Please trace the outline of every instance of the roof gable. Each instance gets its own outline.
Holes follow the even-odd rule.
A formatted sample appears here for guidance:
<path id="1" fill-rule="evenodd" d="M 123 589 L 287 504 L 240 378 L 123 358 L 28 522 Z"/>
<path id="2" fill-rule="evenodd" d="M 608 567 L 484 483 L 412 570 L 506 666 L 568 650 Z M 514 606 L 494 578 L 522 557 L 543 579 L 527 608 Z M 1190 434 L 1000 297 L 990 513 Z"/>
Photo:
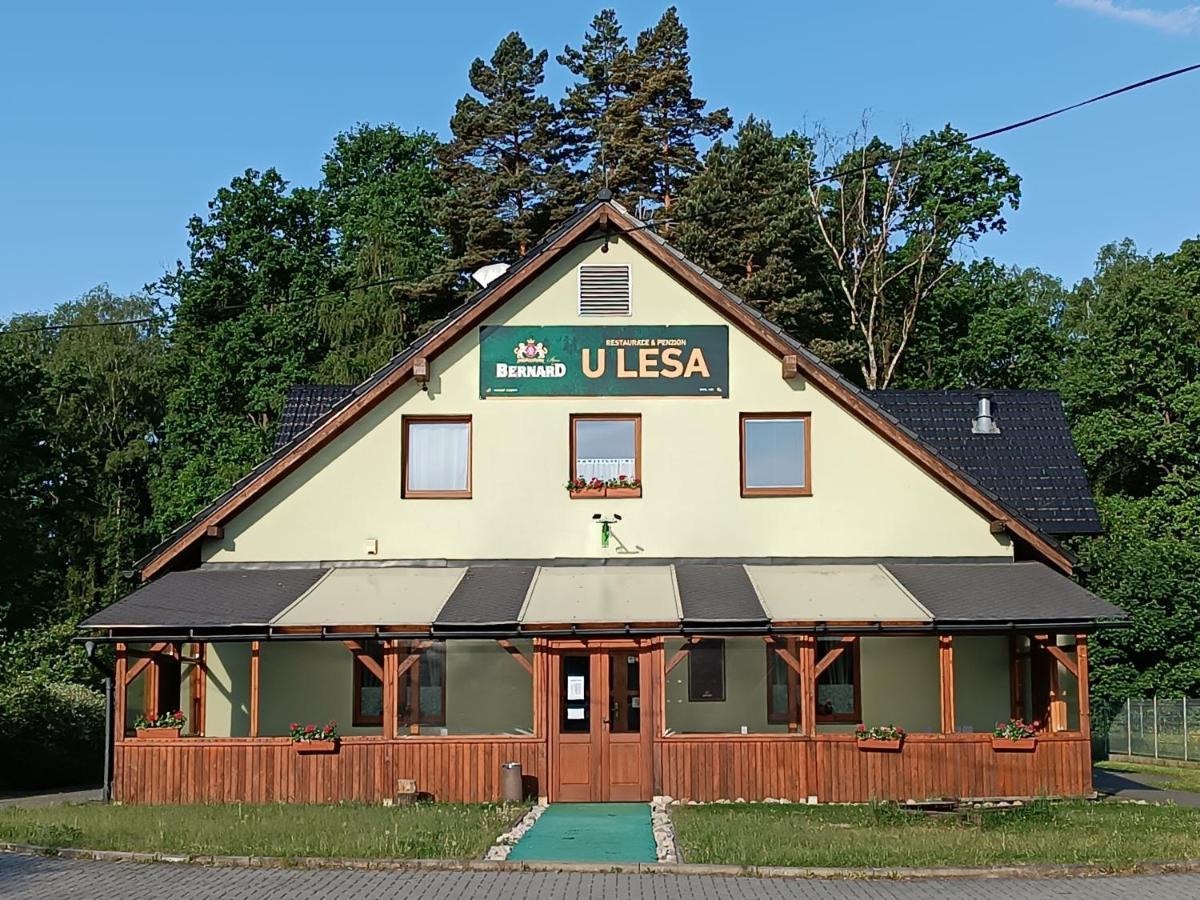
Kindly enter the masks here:
<path id="1" fill-rule="evenodd" d="M 455 310 L 421 338 L 357 387 L 329 412 L 302 431 L 139 562 L 143 578 L 152 578 L 188 550 L 197 546 L 209 529 L 221 526 L 308 459 L 412 376 L 416 359 L 432 360 L 481 323 L 567 252 L 584 241 L 602 239 L 605 233 L 621 235 L 696 297 L 781 360 L 793 364 L 800 375 L 982 515 L 998 521 L 1004 528 L 1045 560 L 1069 572 L 1073 559 L 1040 529 L 968 474 L 945 458 L 777 326 L 735 296 L 615 203 L 594 200 L 556 229 L 506 273 Z"/>

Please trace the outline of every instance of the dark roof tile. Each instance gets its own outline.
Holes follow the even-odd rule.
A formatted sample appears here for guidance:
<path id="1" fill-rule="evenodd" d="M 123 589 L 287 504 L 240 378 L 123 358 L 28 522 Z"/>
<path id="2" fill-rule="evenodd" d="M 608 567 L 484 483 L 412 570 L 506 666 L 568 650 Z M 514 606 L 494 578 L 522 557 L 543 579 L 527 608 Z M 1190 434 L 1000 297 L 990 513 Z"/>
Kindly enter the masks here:
<path id="1" fill-rule="evenodd" d="M 1051 391 L 1019 390 L 991 390 L 993 413 L 1000 431 L 996 434 L 973 434 L 972 423 L 977 404 L 977 392 L 969 390 L 884 390 L 871 393 L 875 402 L 910 427 L 922 441 L 959 466 L 984 487 L 1050 535 L 1099 534 L 1101 525 L 1085 472 L 1077 453 L 1058 393 Z"/>
<path id="2" fill-rule="evenodd" d="M 159 627 L 196 628 L 236 625 L 265 625 L 318 581 L 329 570 L 318 568 L 297 569 L 197 569 L 170 573 L 141 587 L 126 597 L 85 620 L 80 627 Z"/>

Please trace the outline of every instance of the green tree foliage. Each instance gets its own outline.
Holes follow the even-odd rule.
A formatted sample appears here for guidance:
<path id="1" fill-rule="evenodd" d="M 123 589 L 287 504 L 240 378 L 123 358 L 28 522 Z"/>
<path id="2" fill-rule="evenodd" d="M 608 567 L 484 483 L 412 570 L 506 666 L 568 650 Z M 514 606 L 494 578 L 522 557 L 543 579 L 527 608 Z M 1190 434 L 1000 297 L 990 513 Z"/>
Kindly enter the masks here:
<path id="1" fill-rule="evenodd" d="M 844 141 L 823 137 L 825 165 L 807 191 L 808 202 L 826 257 L 830 298 L 840 304 L 849 336 L 857 343 L 857 374 L 868 389 L 887 388 L 895 377 L 924 303 L 953 268 L 955 251 L 989 232 L 1005 230 L 1004 210 L 1019 205 L 1020 181 L 997 155 L 964 143 L 965 134 L 948 127 L 895 147 L 879 138 L 856 133 Z"/>
<path id="2" fill-rule="evenodd" d="M 7 464 L 0 476 L 14 486 L 0 492 L 5 508 L 0 520 L 0 553 L 13 553 L 11 564 L 0 567 L 0 596 L 10 603 L 0 608 L 0 683 L 14 674 L 40 668 L 50 678 L 94 679 L 91 669 L 69 643 L 74 622 L 119 598 L 129 588 L 121 573 L 154 542 L 148 481 L 161 421 L 164 338 L 152 301 L 144 297 L 118 297 L 99 287 L 78 300 L 60 305 L 50 316 L 22 317 L 10 324 L 15 331 L 48 326 L 69 326 L 58 330 L 0 336 L 0 373 L 19 372 L 17 384 L 10 381 L 0 393 L 0 403 L 15 403 L 10 415 L 2 415 Z M 145 324 L 94 327 L 108 322 L 152 318 Z"/>
<path id="3" fill-rule="evenodd" d="M 573 164 L 582 166 L 586 179 L 587 195 L 593 196 L 604 186 L 620 192 L 636 181 L 635 169 L 622 138 L 631 131 L 636 136 L 640 130 L 627 118 L 634 113 L 627 82 L 633 63 L 632 55 L 614 9 L 603 9 L 593 20 L 578 50 L 569 46 L 555 59 L 579 80 L 568 87 L 560 106 L 565 128 L 565 139 Z"/>
<path id="4" fill-rule="evenodd" d="M 1070 296 L 1065 316 L 1070 342 L 1061 387 L 1079 449 L 1099 498 L 1107 533 L 1080 545 L 1080 554 L 1091 570 L 1088 585 L 1132 614 L 1134 627 L 1101 634 L 1096 651 L 1098 692 L 1103 699 L 1118 700 L 1130 694 L 1200 695 L 1200 642 L 1195 625 L 1200 616 L 1200 240 L 1189 240 L 1175 254 L 1140 256 L 1131 242 L 1107 246 L 1099 254 L 1095 276 L 1081 283 Z"/>
<path id="5" fill-rule="evenodd" d="M 629 96 L 615 103 L 613 146 L 629 173 L 627 181 L 613 182 L 613 189 L 631 205 L 643 200 L 669 211 L 692 175 L 701 169 L 697 139 L 714 139 L 733 126 L 727 107 L 706 112 L 707 101 L 694 96 L 688 45 L 688 31 L 679 18 L 676 7 L 669 7 L 653 27 L 640 33 L 622 78 Z"/>
<path id="6" fill-rule="evenodd" d="M 339 135 L 325 160 L 320 191 L 322 223 L 332 236 L 338 269 L 346 291 L 323 299 L 318 308 L 319 324 L 330 345 L 315 374 L 320 381 L 355 383 L 366 377 L 421 333 L 423 326 L 444 314 L 456 280 L 437 221 L 437 205 L 445 195 L 445 184 L 436 168 L 437 139 L 423 132 L 409 134 L 391 125 L 374 127 L 363 125 Z"/>
<path id="7" fill-rule="evenodd" d="M 929 297 L 914 326 L 909 354 L 897 377 L 897 386 L 927 388 L 973 387 L 1000 388 L 1052 388 L 1058 381 L 1065 351 L 1062 321 L 1067 292 L 1059 280 L 1034 269 L 1005 268 L 986 258 L 966 266 L 954 265 Z"/>
<path id="8" fill-rule="evenodd" d="M 161 530 L 168 531 L 204 506 L 266 455 L 287 387 L 310 379 L 324 357 L 325 346 L 319 330 L 315 297 L 327 290 L 335 267 L 333 244 L 319 221 L 321 197 L 311 189 L 290 190 L 277 171 L 248 171 L 217 192 L 206 217 L 194 216 L 188 224 L 190 259 L 158 282 L 159 293 L 174 301 L 175 324 L 172 335 L 170 380 L 175 384 L 166 402 L 161 460 L 153 482 L 155 510 Z"/>
<path id="9" fill-rule="evenodd" d="M 449 125 L 453 136 L 443 153 L 443 166 L 452 186 L 443 225 L 465 269 L 496 261 L 511 261 L 524 254 L 551 225 L 566 214 L 580 199 L 578 180 L 566 165 L 570 155 L 561 117 L 555 105 L 540 92 L 548 52 L 534 52 L 515 31 L 502 40 L 488 62 L 478 57 L 470 66 L 469 79 L 473 92 L 459 100 Z"/>
<path id="10" fill-rule="evenodd" d="M 704 157 L 704 169 L 691 180 L 677 208 L 679 223 L 671 237 L 685 253 L 706 267 L 709 272 L 827 359 L 845 359 L 850 344 L 841 337 L 841 319 L 826 301 L 822 268 L 824 261 L 809 211 L 795 199 L 802 196 L 811 178 L 812 150 L 808 140 L 794 132 L 776 137 L 769 123 L 751 117 L 739 128 L 732 144 L 718 140 Z"/>
<path id="11" fill-rule="evenodd" d="M 53 575 L 61 549 L 52 544 L 53 526 L 49 513 L 54 501 L 54 487 L 58 470 L 50 435 L 42 416 L 46 376 L 22 345 L 28 341 L 24 336 L 0 334 L 0 444 L 4 465 L 0 466 L 0 645 L 18 623 L 32 619 L 36 612 L 29 601 L 43 597 L 56 580 Z M 14 328 L 30 327 L 35 317 L 23 317 L 12 324 Z"/>

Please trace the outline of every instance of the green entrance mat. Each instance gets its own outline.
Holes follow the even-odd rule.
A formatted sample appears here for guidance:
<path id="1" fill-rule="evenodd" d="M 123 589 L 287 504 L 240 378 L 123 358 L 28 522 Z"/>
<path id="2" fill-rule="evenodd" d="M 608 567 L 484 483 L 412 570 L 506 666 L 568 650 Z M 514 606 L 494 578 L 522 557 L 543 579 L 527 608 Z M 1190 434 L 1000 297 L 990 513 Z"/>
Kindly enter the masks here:
<path id="1" fill-rule="evenodd" d="M 643 803 L 555 803 L 550 806 L 511 851 L 508 860 L 572 862 L 656 862 L 656 851 L 648 805 Z"/>

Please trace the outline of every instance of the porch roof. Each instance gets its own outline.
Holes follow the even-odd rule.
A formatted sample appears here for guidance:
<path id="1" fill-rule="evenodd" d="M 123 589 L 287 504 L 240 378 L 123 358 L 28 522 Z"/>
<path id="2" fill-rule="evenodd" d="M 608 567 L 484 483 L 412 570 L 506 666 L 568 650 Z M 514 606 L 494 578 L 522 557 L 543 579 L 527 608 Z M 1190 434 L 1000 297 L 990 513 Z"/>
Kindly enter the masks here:
<path id="1" fill-rule="evenodd" d="M 780 566 L 747 566 L 747 571 L 772 622 L 826 622 L 830 621 L 928 623 L 933 620 L 932 614 L 881 565 L 784 565 Z"/>
<path id="2" fill-rule="evenodd" d="M 331 570 L 291 604 L 271 620 L 270 624 L 280 626 L 304 626 L 372 623 L 393 625 L 412 624 L 424 626 L 433 621 L 457 587 L 468 570 L 464 568 L 406 568 L 400 569 L 339 568 Z"/>
<path id="3" fill-rule="evenodd" d="M 951 563 L 932 564 L 926 563 L 891 564 L 888 568 L 898 581 L 930 610 L 936 621 L 945 623 L 1036 622 L 1050 620 L 1058 622 L 1090 622 L 1100 619 L 1125 617 L 1123 611 L 1064 576 L 1037 562 L 1023 562 L 959 564 Z"/>
<path id="4" fill-rule="evenodd" d="M 123 627 L 131 628 L 227 627 L 267 625 L 330 570 L 314 567 L 298 569 L 201 569 L 173 572 L 143 586 L 116 603 L 98 612 L 80 624 L 85 628 Z"/>
<path id="5" fill-rule="evenodd" d="M 657 634 L 825 630 L 926 631 L 1064 627 L 1085 628 L 1124 616 L 1120 610 L 1039 562 L 853 560 L 843 561 L 753 560 L 655 560 L 638 564 L 558 565 L 533 561 L 448 565 L 317 566 L 301 568 L 205 568 L 167 574 L 83 622 L 82 629 L 115 640 L 137 640 L 153 634 L 158 640 L 214 639 L 219 635 L 269 637 L 300 627 L 336 637 L 352 625 L 382 636 L 420 633 L 432 636 L 555 634 L 555 628 L 572 633 L 628 633 Z"/>

